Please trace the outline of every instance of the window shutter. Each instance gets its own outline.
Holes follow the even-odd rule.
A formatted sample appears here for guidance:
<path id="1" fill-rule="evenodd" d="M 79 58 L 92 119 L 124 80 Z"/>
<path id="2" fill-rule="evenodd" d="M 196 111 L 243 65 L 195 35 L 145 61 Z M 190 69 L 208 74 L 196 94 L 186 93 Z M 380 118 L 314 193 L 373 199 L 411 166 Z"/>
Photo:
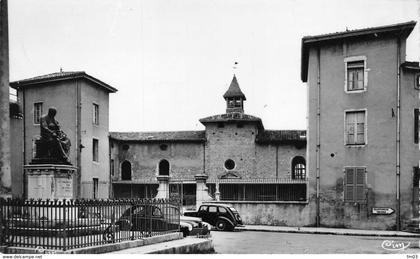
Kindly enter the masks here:
<path id="1" fill-rule="evenodd" d="M 345 68 L 344 79 L 344 85 L 345 91 L 348 91 L 347 84 L 348 78 L 347 63 L 345 60 L 344 64 Z"/>
<path id="2" fill-rule="evenodd" d="M 418 109 L 414 109 L 414 143 L 419 143 L 419 109 L 417 108 Z"/>
<path id="3" fill-rule="evenodd" d="M 419 187 L 420 173 L 419 167 L 414 167 L 413 170 L 414 168 L 413 181 L 413 187 L 416 188 L 416 187 L 418 188 Z"/>
<path id="4" fill-rule="evenodd" d="M 353 201 L 354 199 L 354 177 L 355 173 L 354 172 L 354 168 L 345 168 L 345 181 L 344 196 L 344 200 L 347 201 Z"/>
<path id="5" fill-rule="evenodd" d="M 364 60 L 364 88 L 366 89 L 368 85 L 368 71 L 367 67 L 366 60 Z"/>
<path id="6" fill-rule="evenodd" d="M 366 187 L 365 180 L 365 168 L 358 168 L 356 169 L 355 180 L 355 200 L 359 202 L 364 202 L 366 198 L 365 195 L 365 185 Z"/>

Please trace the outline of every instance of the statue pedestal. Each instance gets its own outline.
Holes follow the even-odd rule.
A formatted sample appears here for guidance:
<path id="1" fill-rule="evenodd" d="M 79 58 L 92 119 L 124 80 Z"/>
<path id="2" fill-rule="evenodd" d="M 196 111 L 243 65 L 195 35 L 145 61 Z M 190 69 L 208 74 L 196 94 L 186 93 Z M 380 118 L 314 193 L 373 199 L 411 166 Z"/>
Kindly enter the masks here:
<path id="1" fill-rule="evenodd" d="M 24 168 L 27 179 L 27 192 L 28 198 L 39 199 L 74 199 L 74 191 L 73 178 L 77 168 L 71 165 L 49 164 L 32 164 L 30 165 L 25 165 Z"/>
<path id="2" fill-rule="evenodd" d="M 73 178 L 77 168 L 71 165 L 49 164 L 32 164 L 23 166 L 26 173 L 27 181 L 27 191 L 28 199 L 40 199 L 44 200 L 48 199 L 52 200 L 56 199 L 60 200 L 65 199 L 74 199 L 74 189 Z M 47 207 L 29 207 L 29 213 L 32 218 L 37 219 L 42 218 L 48 220 L 59 220 L 65 218 L 69 219 L 76 218 L 78 213 L 76 208 L 71 208 L 70 212 L 68 208 L 63 207 L 59 208 L 55 208 L 54 212 Z"/>

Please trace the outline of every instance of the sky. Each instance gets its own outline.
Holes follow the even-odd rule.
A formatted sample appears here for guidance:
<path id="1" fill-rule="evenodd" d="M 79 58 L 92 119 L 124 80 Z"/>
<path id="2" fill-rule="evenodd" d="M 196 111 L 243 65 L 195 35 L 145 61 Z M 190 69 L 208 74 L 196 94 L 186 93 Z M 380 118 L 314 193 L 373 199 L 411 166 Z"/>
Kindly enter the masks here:
<path id="1" fill-rule="evenodd" d="M 118 89 L 118 93 L 110 94 L 110 131 L 148 131 L 203 130 L 203 126 L 198 119 L 225 112 L 225 102 L 222 96 L 227 89 L 235 72 L 241 89 L 246 96 L 245 113 L 260 117 L 266 129 L 306 129 L 307 100 L 306 85 L 300 79 L 301 37 L 306 36 L 419 20 L 419 0 L 280 0 L 76 0 L 9 0 L 10 81 L 61 71 L 83 71 Z M 407 60 L 419 62 L 419 24 L 407 40 Z M 237 69 L 233 68 L 234 62 L 238 62 Z"/>

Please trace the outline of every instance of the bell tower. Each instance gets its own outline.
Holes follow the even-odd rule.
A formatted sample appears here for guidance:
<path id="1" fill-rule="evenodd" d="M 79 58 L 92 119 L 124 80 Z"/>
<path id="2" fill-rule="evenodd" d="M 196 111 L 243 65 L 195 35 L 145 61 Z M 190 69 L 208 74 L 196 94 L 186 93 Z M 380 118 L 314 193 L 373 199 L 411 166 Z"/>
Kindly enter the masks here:
<path id="1" fill-rule="evenodd" d="M 230 85 L 228 89 L 224 95 L 223 96 L 226 101 L 226 113 L 244 113 L 244 102 L 246 99 L 245 95 L 244 95 L 239 86 L 236 76 L 234 75 Z"/>

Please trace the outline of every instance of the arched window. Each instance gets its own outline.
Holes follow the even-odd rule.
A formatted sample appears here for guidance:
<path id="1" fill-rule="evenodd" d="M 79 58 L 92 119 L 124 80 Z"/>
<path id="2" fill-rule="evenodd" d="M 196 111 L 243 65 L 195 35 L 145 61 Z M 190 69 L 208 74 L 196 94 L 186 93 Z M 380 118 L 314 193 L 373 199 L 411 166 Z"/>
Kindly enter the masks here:
<path id="1" fill-rule="evenodd" d="M 169 162 L 166 160 L 164 159 L 159 162 L 159 175 L 165 175 L 169 176 Z"/>
<path id="2" fill-rule="evenodd" d="M 121 179 L 124 180 L 131 180 L 132 171 L 131 167 L 131 163 L 128 161 L 124 161 L 121 166 Z"/>
<path id="3" fill-rule="evenodd" d="M 293 158 L 292 163 L 292 179 L 306 179 L 306 167 L 305 158 L 301 156 L 297 156 Z"/>

